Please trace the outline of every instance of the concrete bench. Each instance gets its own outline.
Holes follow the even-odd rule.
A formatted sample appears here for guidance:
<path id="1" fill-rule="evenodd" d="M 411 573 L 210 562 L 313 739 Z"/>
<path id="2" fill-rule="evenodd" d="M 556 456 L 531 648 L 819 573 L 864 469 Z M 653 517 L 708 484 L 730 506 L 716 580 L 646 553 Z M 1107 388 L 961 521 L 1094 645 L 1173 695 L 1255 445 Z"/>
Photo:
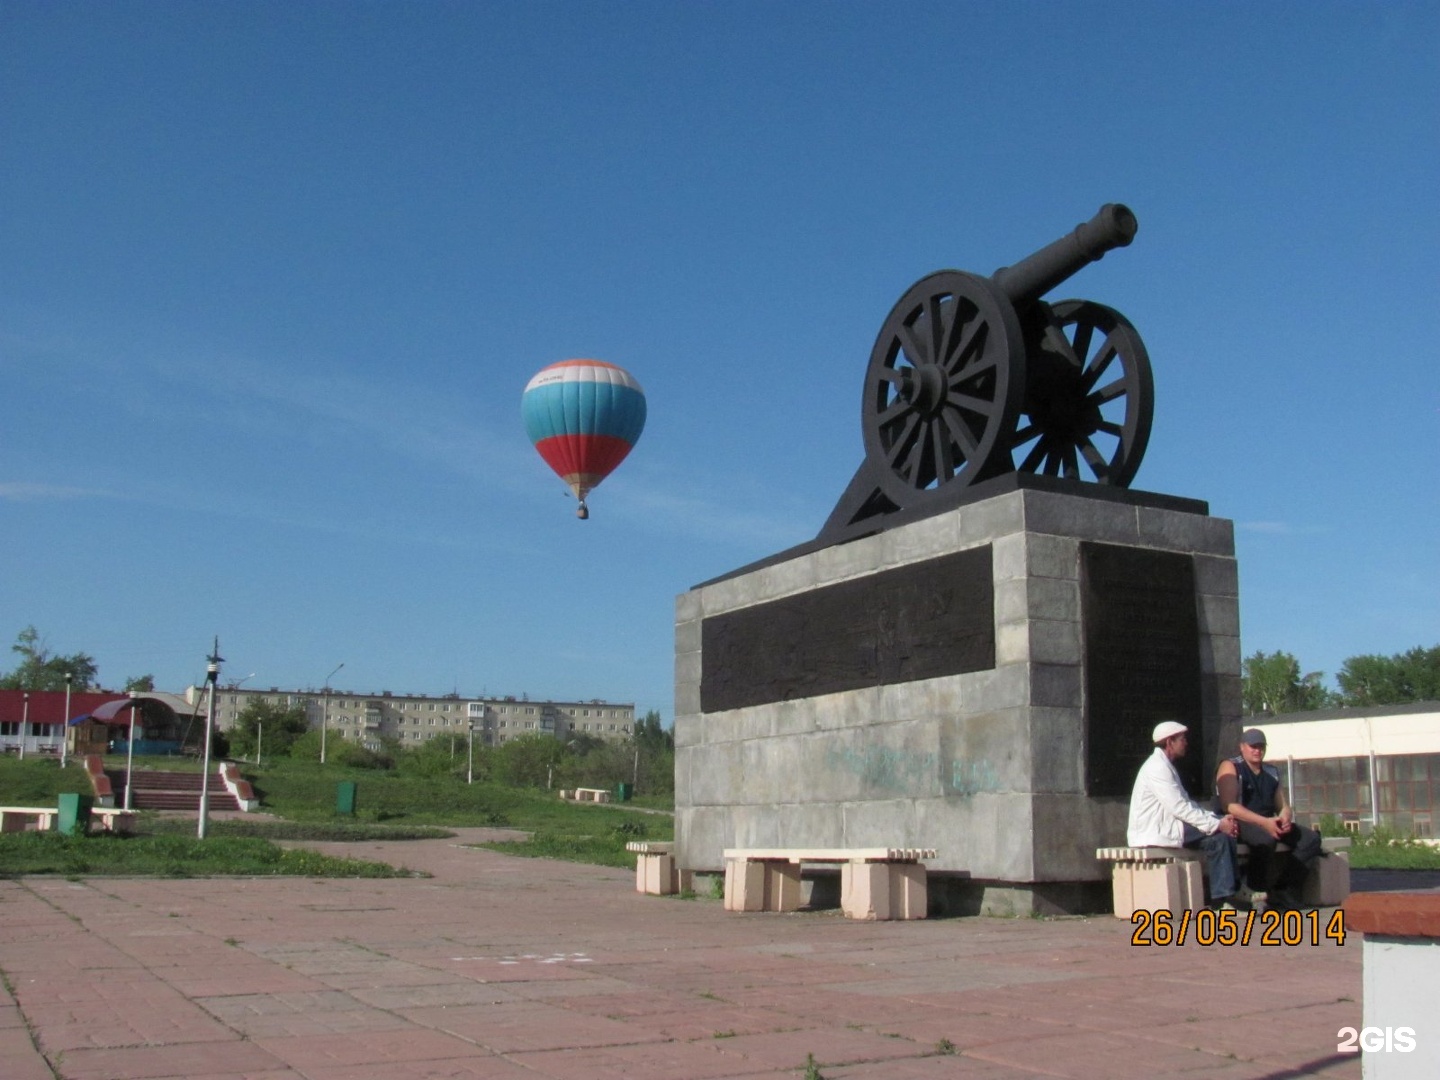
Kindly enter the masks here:
<path id="1" fill-rule="evenodd" d="M 848 918 L 867 920 L 920 919 L 927 916 L 928 897 L 926 871 L 920 860 L 936 857 L 935 849 L 905 848 L 869 848 L 861 849 L 725 849 L 725 911 L 795 911 L 801 906 L 801 864 L 839 864 L 841 869 L 841 908 Z"/>
<path id="2" fill-rule="evenodd" d="M 1136 909 L 1168 910 L 1177 918 L 1183 910 L 1195 910 L 1204 905 L 1204 857 L 1202 851 L 1183 848 L 1147 847 L 1114 847 L 1097 849 L 1097 860 L 1112 862 L 1112 893 L 1116 917 L 1128 920 Z M 1337 906 L 1349 895 L 1348 838 L 1325 838 L 1323 843 L 1326 856 L 1316 860 L 1302 888 L 1300 902 L 1310 906 Z M 1236 847 L 1242 869 L 1249 852 L 1248 846 L 1241 844 Z M 1264 904 L 1265 894 L 1255 893 L 1257 903 Z M 1281 843 L 1276 850 L 1283 853 L 1292 849 Z"/>
<path id="3" fill-rule="evenodd" d="M 576 788 L 573 795 L 574 801 L 587 802 L 608 803 L 611 799 L 611 792 L 606 789 Z"/>
<path id="4" fill-rule="evenodd" d="M 41 831 L 49 831 L 54 828 L 58 812 L 57 808 L 51 807 L 0 807 L 0 832 Z"/>
<path id="5" fill-rule="evenodd" d="M 92 807 L 91 812 L 91 820 L 99 820 L 102 830 L 121 835 L 128 835 L 133 833 L 137 813 L 131 810 L 118 809 L 111 807 Z"/>
<path id="6" fill-rule="evenodd" d="M 1112 892 L 1115 917 L 1127 920 L 1138 909 L 1153 910 L 1167 909 L 1177 918 L 1182 911 L 1196 909 L 1204 905 L 1203 852 L 1183 848 L 1128 847 L 1098 848 L 1096 860 L 1112 862 Z"/>
<path id="7" fill-rule="evenodd" d="M 636 891 L 650 895 L 672 895 L 693 889 L 694 872 L 677 868 L 673 856 L 673 841 L 633 841 L 626 844 L 627 851 L 637 854 L 636 879 Z"/>

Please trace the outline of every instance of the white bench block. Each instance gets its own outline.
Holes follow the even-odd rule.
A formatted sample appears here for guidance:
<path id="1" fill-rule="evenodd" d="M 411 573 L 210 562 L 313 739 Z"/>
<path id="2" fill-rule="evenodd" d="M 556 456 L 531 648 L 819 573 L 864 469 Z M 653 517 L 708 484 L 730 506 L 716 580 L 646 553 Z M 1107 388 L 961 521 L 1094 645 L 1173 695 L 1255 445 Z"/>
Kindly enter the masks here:
<path id="1" fill-rule="evenodd" d="M 726 859 L 724 910 L 747 912 L 764 910 L 765 897 L 765 867 L 763 863 L 745 859 Z"/>
<path id="2" fill-rule="evenodd" d="M 676 876 L 673 856 L 665 853 L 640 854 L 637 859 L 637 891 L 651 895 L 673 895 L 676 891 Z"/>

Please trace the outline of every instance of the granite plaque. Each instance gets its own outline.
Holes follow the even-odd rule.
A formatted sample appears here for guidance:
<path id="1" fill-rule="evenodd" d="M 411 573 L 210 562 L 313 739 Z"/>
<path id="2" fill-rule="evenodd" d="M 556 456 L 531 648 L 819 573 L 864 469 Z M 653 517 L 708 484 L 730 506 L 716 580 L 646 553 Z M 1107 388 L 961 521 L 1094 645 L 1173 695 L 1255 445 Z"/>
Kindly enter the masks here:
<path id="1" fill-rule="evenodd" d="M 1206 802 L 1210 786 L 1202 782 L 1201 693 L 1199 634 L 1193 560 L 1187 555 L 1087 542 L 1081 542 L 1082 629 L 1084 648 L 1084 719 L 1086 738 L 1086 793 L 1093 796 L 1130 796 L 1139 766 L 1153 750 L 1149 735 L 1159 720 L 1176 719 L 1191 728 L 1190 751 L 1176 766 L 1189 792 Z"/>
<path id="2" fill-rule="evenodd" d="M 991 546 L 986 545 L 702 620 L 701 710 L 710 713 L 786 700 L 988 669 L 995 664 L 993 571 Z"/>

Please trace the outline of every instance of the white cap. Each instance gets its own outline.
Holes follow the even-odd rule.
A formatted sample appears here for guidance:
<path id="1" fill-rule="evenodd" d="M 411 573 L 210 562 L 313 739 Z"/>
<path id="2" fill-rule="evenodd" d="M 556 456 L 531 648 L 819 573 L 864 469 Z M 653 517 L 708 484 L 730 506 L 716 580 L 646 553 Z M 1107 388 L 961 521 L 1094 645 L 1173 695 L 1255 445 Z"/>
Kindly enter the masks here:
<path id="1" fill-rule="evenodd" d="M 1184 725 L 1174 721 L 1164 721 L 1157 725 L 1152 731 L 1152 743 L 1158 745 L 1173 736 L 1187 732 L 1188 728 Z"/>

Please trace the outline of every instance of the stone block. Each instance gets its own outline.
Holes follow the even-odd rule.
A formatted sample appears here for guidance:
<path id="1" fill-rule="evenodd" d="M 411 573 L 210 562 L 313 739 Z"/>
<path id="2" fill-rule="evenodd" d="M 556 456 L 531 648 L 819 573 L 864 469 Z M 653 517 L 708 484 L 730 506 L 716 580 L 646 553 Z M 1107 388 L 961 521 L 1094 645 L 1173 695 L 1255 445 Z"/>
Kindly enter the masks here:
<path id="1" fill-rule="evenodd" d="M 877 538 L 863 538 L 859 540 L 822 549 L 809 557 L 815 559 L 815 577 L 818 585 L 824 585 L 872 573 L 879 569 L 881 561 L 881 547 Z"/>
<path id="2" fill-rule="evenodd" d="M 1027 604 L 1026 614 L 1028 618 L 1076 622 L 1080 617 L 1080 591 L 1078 579 L 1040 578 L 1029 579 L 1026 590 Z"/>
<path id="3" fill-rule="evenodd" d="M 705 618 L 776 599 L 812 588 L 816 585 L 814 554 L 795 558 L 705 586 L 701 593 Z"/>
<path id="4" fill-rule="evenodd" d="M 1067 665 L 1034 663 L 1030 665 L 1031 675 L 1031 691 L 1029 700 L 1032 705 L 1056 707 L 1080 707 L 1082 703 L 1082 683 L 1081 670 L 1078 665 Z"/>
<path id="5" fill-rule="evenodd" d="M 906 839 L 904 846 L 927 846 L 916 842 L 915 805 L 913 799 L 880 800 L 846 803 L 841 808 L 841 841 L 834 846 L 850 848 L 874 848 L 895 846 L 897 837 Z"/>
<path id="6" fill-rule="evenodd" d="M 1241 670 L 1241 650 L 1240 637 L 1202 634 L 1200 638 L 1200 671 L 1207 673 L 1230 674 L 1239 674 Z"/>
<path id="7" fill-rule="evenodd" d="M 954 512 L 958 519 L 957 550 L 976 546 L 1025 530 L 1024 493 L 1017 491 L 962 507 Z"/>
<path id="8" fill-rule="evenodd" d="M 1028 620 L 998 623 L 996 634 L 996 665 L 1017 664 L 1027 663 L 1031 658 L 1031 625 Z"/>
<path id="9" fill-rule="evenodd" d="M 997 626 L 1011 625 L 1027 621 L 1031 616 L 1031 603 L 1028 592 L 1028 582 L 1023 579 L 996 581 L 994 597 L 995 610 L 994 617 Z"/>
<path id="10" fill-rule="evenodd" d="M 1079 706 L 1066 707 L 1033 707 L 1028 710 L 1031 775 L 1028 789 L 1037 794 L 1063 794 L 1084 796 L 1084 733 L 1083 712 Z M 1061 835 L 1068 835 L 1073 823 L 1062 818 L 1053 822 Z"/>
<path id="11" fill-rule="evenodd" d="M 1020 493 L 1024 499 L 1024 524 L 1028 531 L 1086 540 L 1137 546 L 1139 538 L 1135 507 L 1122 503 L 1070 497 L 1050 492 L 1027 490 Z"/>
<path id="12" fill-rule="evenodd" d="M 674 855 L 681 868 L 692 870 L 717 871 L 723 868 L 723 850 L 736 846 L 728 808 L 713 806 L 676 806 L 676 838 Z"/>
<path id="13" fill-rule="evenodd" d="M 1197 598 L 1197 613 L 1201 635 L 1209 634 L 1236 637 L 1240 637 L 1239 609 L 1237 597 L 1230 597 L 1200 594 Z"/>
<path id="14" fill-rule="evenodd" d="M 908 920 L 926 918 L 928 914 L 927 872 L 924 864 L 890 864 L 890 907 L 892 918 Z"/>
<path id="15" fill-rule="evenodd" d="M 1080 626 L 1078 622 L 1035 619 L 1028 624 L 1028 659 L 1035 664 L 1079 665 L 1083 658 Z"/>
<path id="16" fill-rule="evenodd" d="M 812 733 L 820 728 L 819 703 L 822 699 L 814 698 L 806 698 L 774 703 L 768 707 L 772 714 L 772 729 L 775 736 L 782 737 Z"/>
<path id="17" fill-rule="evenodd" d="M 1026 545 L 1027 536 L 1023 533 L 1016 533 L 997 538 L 992 544 L 993 576 L 998 587 L 999 582 L 1018 581 L 1022 582 L 1028 577 Z"/>
<path id="18" fill-rule="evenodd" d="M 816 730 L 858 728 L 891 721 L 896 718 L 893 714 L 885 714 L 880 710 L 879 689 L 875 687 L 865 687 L 857 689 L 818 696 L 809 700 L 813 703 L 814 726 Z"/>
<path id="19" fill-rule="evenodd" d="M 672 734 L 677 752 L 682 749 L 699 744 L 703 741 L 703 730 L 706 718 L 699 714 L 698 709 L 692 712 L 682 713 L 677 709 Z"/>
<path id="20" fill-rule="evenodd" d="M 693 715 L 699 715 L 702 711 L 700 684 L 696 682 L 675 683 L 674 706 L 676 716 Z"/>
<path id="21" fill-rule="evenodd" d="M 1048 534 L 1028 533 L 1026 537 L 1026 547 L 1028 571 L 1031 576 L 1079 581 L 1079 540 L 1072 538 Z"/>
<path id="22" fill-rule="evenodd" d="M 801 905 L 801 866 L 797 864 L 774 862 L 763 863 L 765 870 L 764 893 L 764 909 L 768 911 L 789 912 L 797 910 Z"/>
<path id="23" fill-rule="evenodd" d="M 675 650 L 676 654 L 691 653 L 699 653 L 702 646 L 701 626 L 702 622 L 698 618 L 675 622 Z"/>
<path id="24" fill-rule="evenodd" d="M 1130 878 L 1128 889 L 1117 885 L 1114 891 L 1117 917 L 1127 919 L 1137 910 L 1159 911 L 1166 910 L 1177 920 L 1185 910 L 1196 910 L 1204 904 L 1201 866 L 1197 861 L 1187 861 L 1152 864 L 1117 864 L 1114 872 L 1118 876 L 1127 872 Z M 1130 907 L 1122 912 L 1120 901 L 1128 895 Z"/>
<path id="25" fill-rule="evenodd" d="M 1027 709 L 1012 708 L 984 713 L 970 713 L 941 721 L 938 726 L 939 778 L 944 794 L 961 796 L 982 793 L 1025 791 L 1030 787 L 1030 733 L 1027 727 Z"/>
<path id="26" fill-rule="evenodd" d="M 1137 507 L 1138 541 L 1141 545 L 1155 549 L 1220 556 L 1234 556 L 1233 525 L 1229 520 L 1212 516 L 1146 507 Z"/>
<path id="27" fill-rule="evenodd" d="M 1193 561 L 1197 592 L 1202 595 L 1238 597 L 1238 565 L 1235 558 L 1202 554 L 1196 554 Z"/>
<path id="28" fill-rule="evenodd" d="M 891 918 L 891 903 L 889 866 L 882 863 L 851 862 L 841 865 L 841 907 L 847 918 L 864 920 L 887 920 Z"/>
<path id="29" fill-rule="evenodd" d="M 970 673 L 964 685 L 964 706 L 966 711 L 975 713 L 992 712 L 1012 707 L 1027 705 L 1030 700 L 1030 665 L 1018 663 L 999 666 L 990 671 Z"/>
<path id="30" fill-rule="evenodd" d="M 741 764 L 741 751 L 736 743 L 706 744 L 689 748 L 688 774 L 692 805 L 711 805 L 722 806 L 731 804 L 744 789 L 744 776 Z"/>
<path id="31" fill-rule="evenodd" d="M 681 653 L 677 652 L 674 662 L 674 676 L 676 685 L 687 684 L 693 684 L 698 688 L 702 675 L 702 654 L 698 651 Z"/>
<path id="32" fill-rule="evenodd" d="M 1337 851 L 1317 859 L 1312 865 L 1301 890 L 1301 903 L 1307 906 L 1337 906 L 1343 904 L 1350 894 L 1350 868 L 1348 852 Z"/>
<path id="33" fill-rule="evenodd" d="M 875 538 L 880 543 L 879 566 L 885 568 L 909 564 L 978 545 L 959 543 L 956 517 L 953 513 L 939 515 L 886 531 Z"/>
<path id="34" fill-rule="evenodd" d="M 675 620 L 677 624 L 684 622 L 699 621 L 703 615 L 703 607 L 700 589 L 693 589 L 677 595 L 675 603 Z"/>
<path id="35" fill-rule="evenodd" d="M 744 859 L 728 859 L 725 863 L 724 911 L 755 912 L 765 910 L 765 867 L 763 863 Z"/>
<path id="36" fill-rule="evenodd" d="M 775 838 L 767 842 L 766 846 L 794 848 L 834 848 L 847 846 L 845 831 L 845 808 L 853 804 L 817 802 L 790 802 L 763 809 L 763 813 L 775 827 Z"/>
<path id="37" fill-rule="evenodd" d="M 790 844 L 780 824 L 779 815 L 775 813 L 773 804 L 757 805 L 735 805 L 728 806 L 729 826 L 728 832 L 733 838 L 733 843 L 735 847 L 758 849 L 770 849 L 784 847 Z"/>
<path id="38" fill-rule="evenodd" d="M 637 891 L 650 895 L 672 895 L 677 891 L 674 858 L 668 854 L 642 854 L 637 857 Z"/>

